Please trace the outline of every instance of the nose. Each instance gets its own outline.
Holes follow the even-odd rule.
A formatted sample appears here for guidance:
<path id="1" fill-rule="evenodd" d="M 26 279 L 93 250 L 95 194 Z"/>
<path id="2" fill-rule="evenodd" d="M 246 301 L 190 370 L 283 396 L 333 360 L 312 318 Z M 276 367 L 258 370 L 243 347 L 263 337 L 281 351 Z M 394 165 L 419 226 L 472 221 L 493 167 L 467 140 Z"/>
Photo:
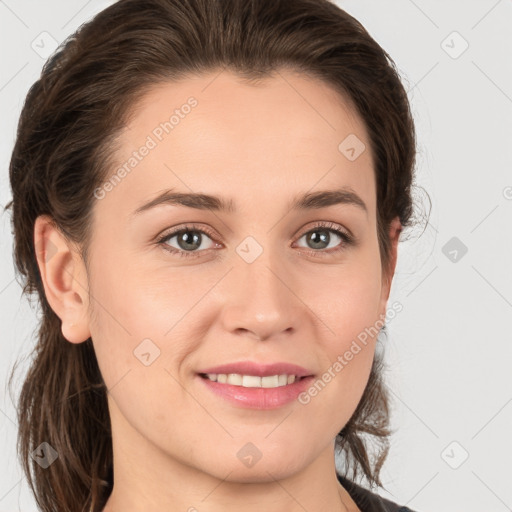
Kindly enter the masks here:
<path id="1" fill-rule="evenodd" d="M 239 335 L 244 335 L 261 341 L 274 337 L 289 335 L 298 330 L 301 322 L 305 321 L 307 308 L 296 294 L 297 285 L 292 272 L 286 269 L 286 263 L 275 254 L 268 251 L 264 251 L 254 262 L 249 263 L 241 259 L 235 262 L 235 268 L 231 271 L 224 288 L 222 315 L 223 328 L 228 332 Z"/>

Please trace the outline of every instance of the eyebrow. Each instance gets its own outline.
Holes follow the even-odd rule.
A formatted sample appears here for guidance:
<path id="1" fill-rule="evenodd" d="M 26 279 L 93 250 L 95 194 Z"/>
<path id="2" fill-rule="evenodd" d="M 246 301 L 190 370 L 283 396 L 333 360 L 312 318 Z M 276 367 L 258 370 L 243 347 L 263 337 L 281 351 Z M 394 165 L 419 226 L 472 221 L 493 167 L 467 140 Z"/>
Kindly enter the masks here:
<path id="1" fill-rule="evenodd" d="M 131 216 L 136 216 L 146 211 L 161 205 L 178 205 L 201 210 L 208 210 L 232 213 L 236 212 L 236 208 L 233 200 L 211 195 L 200 193 L 189 193 L 175 192 L 171 189 L 164 191 L 154 198 L 142 205 L 133 212 Z M 359 195 L 349 188 L 344 187 L 336 190 L 328 190 L 311 193 L 306 193 L 293 198 L 289 205 L 289 209 L 294 210 L 304 210 L 319 209 L 341 204 L 352 205 L 357 207 L 366 213 L 368 213 L 366 205 Z"/>

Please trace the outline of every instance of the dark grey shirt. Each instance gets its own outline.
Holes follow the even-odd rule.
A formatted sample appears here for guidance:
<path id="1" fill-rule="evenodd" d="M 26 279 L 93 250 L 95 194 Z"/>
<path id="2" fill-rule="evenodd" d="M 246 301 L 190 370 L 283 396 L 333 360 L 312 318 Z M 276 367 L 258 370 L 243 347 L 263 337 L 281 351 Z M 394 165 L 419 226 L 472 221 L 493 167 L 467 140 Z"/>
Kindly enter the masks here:
<path id="1" fill-rule="evenodd" d="M 416 512 L 405 506 L 401 506 L 396 503 L 386 499 L 360 486 L 340 475 L 337 475 L 339 481 L 346 490 L 361 511 L 362 512 Z"/>

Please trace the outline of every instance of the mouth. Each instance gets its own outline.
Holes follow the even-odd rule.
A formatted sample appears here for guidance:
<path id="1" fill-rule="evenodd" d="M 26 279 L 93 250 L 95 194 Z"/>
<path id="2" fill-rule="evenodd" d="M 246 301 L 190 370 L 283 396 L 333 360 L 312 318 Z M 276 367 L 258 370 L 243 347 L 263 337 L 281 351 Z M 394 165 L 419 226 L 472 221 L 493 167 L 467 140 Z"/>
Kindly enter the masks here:
<path id="1" fill-rule="evenodd" d="M 277 388 L 287 386 L 313 376 L 311 375 L 302 376 L 291 374 L 279 374 L 264 376 L 260 376 L 232 373 L 227 374 L 207 373 L 199 373 L 198 375 L 202 378 L 210 381 L 225 384 L 246 388 L 263 388 L 267 389 L 272 388 Z"/>
<path id="2" fill-rule="evenodd" d="M 267 410 L 276 409 L 292 403 L 311 385 L 315 377 L 313 375 L 299 376 L 292 374 L 281 374 L 262 376 L 258 376 L 242 374 L 215 374 L 202 372 L 197 374 L 198 379 L 207 393 L 219 398 L 225 403 L 238 408 L 258 410 Z"/>

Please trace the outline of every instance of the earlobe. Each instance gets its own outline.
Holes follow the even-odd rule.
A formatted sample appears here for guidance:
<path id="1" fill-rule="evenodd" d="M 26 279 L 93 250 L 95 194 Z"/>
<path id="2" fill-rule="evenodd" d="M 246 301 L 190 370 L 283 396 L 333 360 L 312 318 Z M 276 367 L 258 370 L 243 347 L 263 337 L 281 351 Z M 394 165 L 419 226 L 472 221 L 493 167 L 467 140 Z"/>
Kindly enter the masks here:
<path id="1" fill-rule="evenodd" d="M 36 218 L 34 229 L 34 245 L 39 269 L 47 300 L 53 310 L 61 320 L 63 336 L 72 343 L 79 343 L 87 340 L 90 336 L 87 314 L 88 304 L 88 294 L 85 269 L 79 254 L 73 248 L 71 243 L 64 236 L 49 216 L 43 215 Z"/>

